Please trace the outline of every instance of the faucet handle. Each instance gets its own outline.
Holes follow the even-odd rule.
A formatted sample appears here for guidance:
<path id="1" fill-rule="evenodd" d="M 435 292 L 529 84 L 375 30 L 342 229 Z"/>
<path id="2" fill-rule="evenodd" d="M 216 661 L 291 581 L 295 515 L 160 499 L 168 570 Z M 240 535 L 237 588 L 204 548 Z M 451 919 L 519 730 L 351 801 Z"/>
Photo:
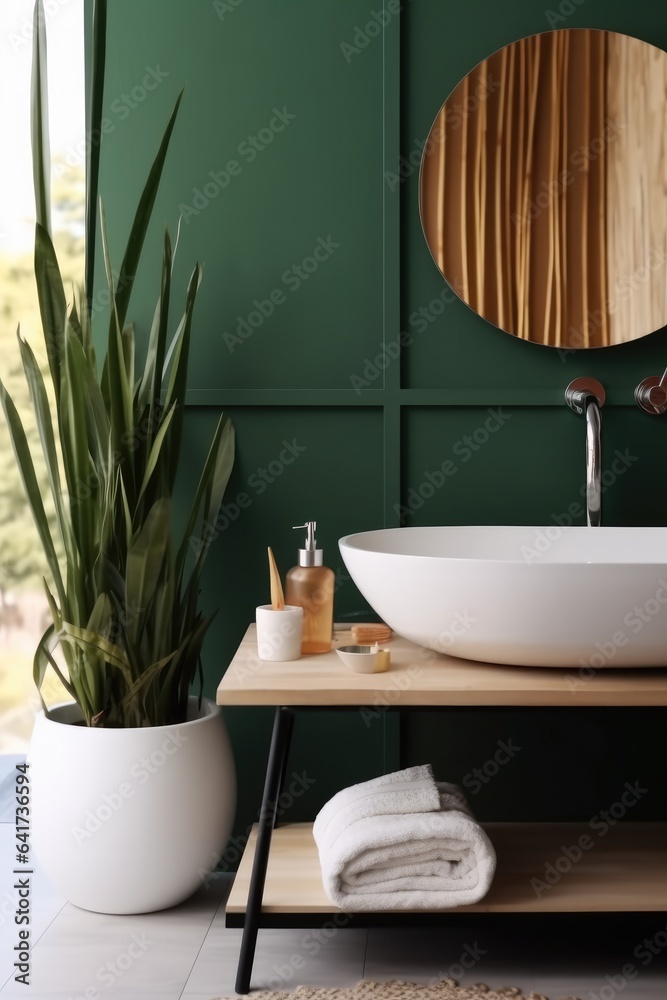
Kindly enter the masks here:
<path id="1" fill-rule="evenodd" d="M 565 391 L 565 400 L 568 406 L 577 413 L 585 414 L 587 403 L 592 399 L 597 402 L 598 407 L 602 407 L 605 403 L 606 395 L 604 388 L 597 379 L 590 377 L 579 377 L 570 382 Z"/>
<path id="2" fill-rule="evenodd" d="M 635 401 L 643 411 L 651 415 L 660 415 L 667 412 L 667 368 L 662 376 L 651 376 L 644 379 L 635 389 Z"/>

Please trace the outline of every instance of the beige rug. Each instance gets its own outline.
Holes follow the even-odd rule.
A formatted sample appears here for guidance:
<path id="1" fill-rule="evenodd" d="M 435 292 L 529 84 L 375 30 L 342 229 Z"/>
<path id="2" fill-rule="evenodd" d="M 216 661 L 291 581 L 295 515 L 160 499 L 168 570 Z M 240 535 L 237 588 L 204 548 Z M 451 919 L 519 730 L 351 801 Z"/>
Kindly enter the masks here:
<path id="1" fill-rule="evenodd" d="M 447 979 L 436 985 L 419 985 L 400 981 L 380 982 L 365 981 L 352 988 L 335 989 L 316 987 L 300 987 L 294 992 L 254 992 L 249 995 L 250 1000 L 291 1000 L 296 997 L 300 1000 L 550 1000 L 545 995 L 533 992 L 526 995 L 518 987 L 505 987 L 494 990 L 483 984 L 477 984 L 470 986 L 459 986 L 453 979 Z M 575 997 L 565 997 L 557 1000 L 580 1000 Z M 219 998 L 219 1000 L 239 1000 L 235 998 Z"/>

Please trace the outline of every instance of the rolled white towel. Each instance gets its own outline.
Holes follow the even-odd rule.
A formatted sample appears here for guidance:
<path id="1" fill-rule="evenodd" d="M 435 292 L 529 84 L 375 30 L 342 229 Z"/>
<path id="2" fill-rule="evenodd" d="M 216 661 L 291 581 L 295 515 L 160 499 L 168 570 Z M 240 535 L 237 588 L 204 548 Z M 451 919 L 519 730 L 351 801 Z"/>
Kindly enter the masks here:
<path id="1" fill-rule="evenodd" d="M 435 783 L 430 766 L 424 765 L 374 779 L 340 791 L 323 807 L 316 819 L 313 831 L 319 853 L 324 887 L 329 900 L 346 911 L 405 909 L 446 909 L 477 902 L 487 894 L 495 872 L 496 856 L 489 838 L 474 818 L 460 787 L 446 783 Z"/>

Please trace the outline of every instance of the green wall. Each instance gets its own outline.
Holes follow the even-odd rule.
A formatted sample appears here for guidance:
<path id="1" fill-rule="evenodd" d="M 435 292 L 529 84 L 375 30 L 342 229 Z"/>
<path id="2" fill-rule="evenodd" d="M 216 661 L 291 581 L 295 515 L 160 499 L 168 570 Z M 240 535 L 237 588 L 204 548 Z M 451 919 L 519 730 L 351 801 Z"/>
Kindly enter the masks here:
<path id="1" fill-rule="evenodd" d="M 140 187 L 180 86 L 187 87 L 154 217 L 174 228 L 184 214 L 174 285 L 182 290 L 196 258 L 205 265 L 193 347 L 183 484 L 197 475 L 220 407 L 230 412 L 236 425 L 238 456 L 226 503 L 245 492 L 252 502 L 236 515 L 232 505 L 209 559 L 205 603 L 222 607 L 206 644 L 206 692 L 212 694 L 258 604 L 268 599 L 265 548 L 270 543 L 284 572 L 293 564 L 298 540 L 290 525 L 316 517 L 327 564 L 342 570 L 336 539 L 351 531 L 398 524 L 397 509 L 435 468 L 500 405 L 508 420 L 407 523 L 545 523 L 578 499 L 583 473 L 583 426 L 562 403 L 564 387 L 578 374 L 596 375 L 609 391 L 603 418 L 605 458 L 628 448 L 635 459 L 605 496 L 606 523 L 664 523 L 664 422 L 641 415 L 631 400 L 636 382 L 665 368 L 667 348 L 662 332 L 629 347 L 562 357 L 499 333 L 456 300 L 439 307 L 444 286 L 420 233 L 416 169 L 397 185 L 393 177 L 423 141 L 445 96 L 475 63 L 510 40 L 550 27 L 543 3 L 413 0 L 399 16 L 395 4 L 342 0 L 113 1 L 109 15 L 106 114 L 112 125 L 103 143 L 100 185 L 109 221 L 113 259 L 118 263 Z M 616 712 L 559 710 L 412 714 L 399 730 L 393 717 L 366 725 L 358 713 L 299 718 L 290 768 L 315 780 L 292 814 L 309 817 L 336 787 L 399 764 L 433 759 L 442 777 L 458 780 L 493 756 L 498 740 L 513 739 L 523 750 L 474 797 L 481 818 L 584 818 L 613 801 L 626 779 L 657 787 L 662 747 L 657 714 Z M 227 713 L 242 782 L 237 828 L 243 831 L 256 813 L 272 713 L 239 709 Z M 667 25 L 648 0 L 627 4 L 585 0 L 560 27 L 590 26 L 620 29 L 667 48 Z M 140 330 L 148 327 L 159 280 L 161 232 L 157 224 L 149 234 L 140 286 L 131 310 Z M 336 599 L 338 618 L 364 612 L 363 599 L 342 575 Z M 636 817 L 663 814 L 657 791 L 636 808 Z M 402 330 L 402 359 L 378 364 L 383 342 L 390 356 Z M 293 442 L 294 462 L 279 465 L 284 442 Z M 383 8 L 385 29 L 365 28 Z M 420 307 L 429 310 L 426 324 L 409 319 Z M 161 81 L 149 92 L 143 82 L 149 71 Z"/>

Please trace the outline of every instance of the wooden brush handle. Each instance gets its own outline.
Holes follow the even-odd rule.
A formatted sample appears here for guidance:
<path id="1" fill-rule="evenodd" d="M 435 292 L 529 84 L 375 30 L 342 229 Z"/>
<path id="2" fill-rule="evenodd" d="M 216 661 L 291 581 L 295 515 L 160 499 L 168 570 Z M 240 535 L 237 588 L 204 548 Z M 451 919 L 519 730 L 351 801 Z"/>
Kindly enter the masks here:
<path id="1" fill-rule="evenodd" d="M 269 545 L 268 551 L 271 597 L 271 602 L 273 610 L 282 610 L 285 606 L 284 594 L 279 573 L 271 547 Z"/>

